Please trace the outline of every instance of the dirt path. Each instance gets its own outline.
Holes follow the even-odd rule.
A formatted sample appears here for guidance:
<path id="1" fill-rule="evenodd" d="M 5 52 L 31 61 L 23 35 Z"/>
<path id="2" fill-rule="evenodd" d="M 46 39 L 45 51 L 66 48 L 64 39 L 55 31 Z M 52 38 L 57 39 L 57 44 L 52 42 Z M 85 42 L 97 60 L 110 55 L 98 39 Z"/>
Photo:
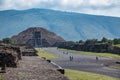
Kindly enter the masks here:
<path id="1" fill-rule="evenodd" d="M 36 57 L 23 57 L 23 58 L 20 62 L 19 60 L 19 64 L 18 68 L 7 68 L 7 69 L 6 73 L 2 74 L 3 73 L 0 73 L 2 78 L 5 80 L 68 80 L 66 77 L 57 71 L 56 70 L 52 65 L 53 64 L 51 64 L 44 60 L 40 58 Z"/>

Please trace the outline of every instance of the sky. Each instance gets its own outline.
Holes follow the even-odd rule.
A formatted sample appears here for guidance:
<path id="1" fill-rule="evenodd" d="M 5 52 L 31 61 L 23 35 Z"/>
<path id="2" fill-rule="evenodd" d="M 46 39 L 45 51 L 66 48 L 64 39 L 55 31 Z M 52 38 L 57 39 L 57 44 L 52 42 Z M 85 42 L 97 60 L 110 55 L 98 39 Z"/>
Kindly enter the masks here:
<path id="1" fill-rule="evenodd" d="M 50 9 L 57 10 L 65 11 L 74 12 L 82 13 L 91 14 L 98 15 L 113 16 L 120 17 L 120 0 L 0 0 L 0 9 L 1 11 L 4 10 L 16 9 L 17 10 L 22 10 L 34 8 Z"/>

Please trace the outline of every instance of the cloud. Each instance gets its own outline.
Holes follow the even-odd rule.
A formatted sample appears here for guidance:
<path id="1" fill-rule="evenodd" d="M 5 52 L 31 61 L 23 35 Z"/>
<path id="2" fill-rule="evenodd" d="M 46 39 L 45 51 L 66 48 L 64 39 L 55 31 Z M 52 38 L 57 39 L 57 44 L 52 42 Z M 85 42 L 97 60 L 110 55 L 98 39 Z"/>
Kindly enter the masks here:
<path id="1" fill-rule="evenodd" d="M 100 15 L 101 14 L 106 15 L 110 14 L 108 15 L 115 16 L 119 16 L 120 18 L 120 0 L 0 0 L 0 10 L 16 9 L 20 10 L 24 9 L 37 8 L 41 8 L 54 9 L 66 11 L 78 12 L 87 13 L 96 14 Z M 112 13 L 109 13 L 110 12 Z"/>
<path id="2" fill-rule="evenodd" d="M 46 5 L 46 1 L 47 2 L 52 0 L 0 0 L 1 2 L 5 2 L 1 5 L 0 4 L 0 8 L 1 10 L 12 9 L 20 9 L 18 10 L 23 9 L 27 9 L 37 7 L 39 4 L 40 8 L 42 4 Z"/>
<path id="3" fill-rule="evenodd" d="M 89 0 L 89 5 L 94 6 L 108 6 L 112 4 L 109 2 L 111 0 Z"/>
<path id="4" fill-rule="evenodd" d="M 1 0 L 0 0 L 0 4 L 1 6 L 3 1 Z"/>
<path id="5" fill-rule="evenodd" d="M 76 7 L 82 5 L 84 2 L 84 0 L 61 0 L 61 5 L 64 6 L 70 7 L 68 6 Z"/>

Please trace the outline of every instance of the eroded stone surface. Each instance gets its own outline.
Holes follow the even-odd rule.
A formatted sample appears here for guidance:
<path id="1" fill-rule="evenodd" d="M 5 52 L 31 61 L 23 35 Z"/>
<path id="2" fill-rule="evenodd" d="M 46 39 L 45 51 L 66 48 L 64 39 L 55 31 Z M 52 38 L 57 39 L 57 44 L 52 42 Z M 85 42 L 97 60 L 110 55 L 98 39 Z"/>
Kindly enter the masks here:
<path id="1" fill-rule="evenodd" d="M 5 80 L 68 80 L 65 76 L 58 72 L 53 66 L 53 65 L 42 59 L 38 57 L 34 56 L 35 57 L 31 56 L 33 57 L 23 57 L 23 60 L 19 61 L 19 63 L 18 68 L 7 68 L 7 69 L 6 73 L 2 74 L 2 78 Z"/>

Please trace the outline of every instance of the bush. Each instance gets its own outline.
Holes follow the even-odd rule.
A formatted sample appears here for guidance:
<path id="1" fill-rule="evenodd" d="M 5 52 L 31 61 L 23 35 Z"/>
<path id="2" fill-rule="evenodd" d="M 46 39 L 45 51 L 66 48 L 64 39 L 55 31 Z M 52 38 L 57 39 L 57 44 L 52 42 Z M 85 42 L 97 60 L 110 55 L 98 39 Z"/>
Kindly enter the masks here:
<path id="1" fill-rule="evenodd" d="M 1 43 L 10 44 L 16 44 L 17 42 L 16 41 L 11 39 L 12 38 L 4 38 L 1 42 L 0 40 Z"/>

